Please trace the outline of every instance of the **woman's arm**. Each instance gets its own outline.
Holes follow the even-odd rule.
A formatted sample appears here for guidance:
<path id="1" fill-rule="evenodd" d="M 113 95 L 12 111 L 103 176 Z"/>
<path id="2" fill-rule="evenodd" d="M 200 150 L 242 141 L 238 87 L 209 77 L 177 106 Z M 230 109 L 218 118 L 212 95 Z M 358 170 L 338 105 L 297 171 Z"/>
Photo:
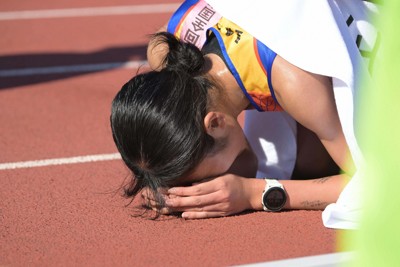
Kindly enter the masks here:
<path id="1" fill-rule="evenodd" d="M 354 165 L 343 132 L 336 107 L 331 78 L 315 74 L 300 69 L 286 61 L 277 55 L 272 68 L 272 82 L 277 100 L 282 107 L 298 122 L 315 133 L 321 141 L 332 158 L 340 168 L 349 174 L 354 173 Z"/>
<path id="2" fill-rule="evenodd" d="M 163 212 L 183 212 L 182 217 L 190 219 L 194 219 L 227 216 L 247 210 L 263 210 L 261 202 L 262 194 L 266 184 L 264 179 L 248 178 L 240 177 L 232 174 L 228 174 L 188 187 L 176 187 L 168 190 L 167 205 L 168 208 Z M 328 204 L 336 202 L 340 193 L 343 189 L 349 179 L 349 176 L 342 174 L 334 176 L 311 180 L 288 180 L 280 181 L 283 185 L 287 193 L 287 201 L 284 209 L 304 209 L 313 210 L 324 209 Z"/>
<path id="3" fill-rule="evenodd" d="M 343 174 L 310 180 L 286 180 L 280 181 L 284 186 L 288 196 L 288 200 L 285 207 L 287 209 L 324 209 L 328 205 L 336 202 L 341 192 L 349 180 L 350 176 Z"/>

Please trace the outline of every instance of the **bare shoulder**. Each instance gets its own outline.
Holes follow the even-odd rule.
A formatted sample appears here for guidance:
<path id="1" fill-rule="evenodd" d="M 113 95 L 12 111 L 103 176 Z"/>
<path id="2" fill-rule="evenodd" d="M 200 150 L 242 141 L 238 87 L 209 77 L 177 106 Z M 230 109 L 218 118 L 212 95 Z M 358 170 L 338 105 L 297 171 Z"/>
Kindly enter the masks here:
<path id="1" fill-rule="evenodd" d="M 301 69 L 288 62 L 278 55 L 272 68 L 272 82 L 277 100 L 284 110 L 288 112 L 293 118 L 307 128 L 315 132 L 321 138 L 328 138 L 340 129 L 340 125 L 336 109 L 332 84 L 330 77 L 315 74 Z"/>
<path id="2" fill-rule="evenodd" d="M 314 90 L 324 89 L 333 92 L 331 89 L 332 87 L 331 78 L 326 76 L 320 75 L 306 71 L 294 65 L 277 55 L 272 68 L 272 84 L 278 101 L 283 106 L 291 101 L 298 100 L 299 95 L 301 99 L 306 99 L 312 94 Z"/>

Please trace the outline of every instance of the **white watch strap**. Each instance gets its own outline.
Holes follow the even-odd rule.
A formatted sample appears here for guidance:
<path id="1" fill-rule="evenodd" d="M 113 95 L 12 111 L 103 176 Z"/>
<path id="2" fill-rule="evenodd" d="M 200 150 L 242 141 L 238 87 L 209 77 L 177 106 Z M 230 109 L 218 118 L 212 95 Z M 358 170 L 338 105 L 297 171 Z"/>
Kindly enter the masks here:
<path id="1" fill-rule="evenodd" d="M 283 187 L 283 186 L 279 181 L 275 179 L 271 179 L 265 178 L 266 184 L 265 191 L 269 188 L 277 186 L 278 187 L 284 188 Z"/>

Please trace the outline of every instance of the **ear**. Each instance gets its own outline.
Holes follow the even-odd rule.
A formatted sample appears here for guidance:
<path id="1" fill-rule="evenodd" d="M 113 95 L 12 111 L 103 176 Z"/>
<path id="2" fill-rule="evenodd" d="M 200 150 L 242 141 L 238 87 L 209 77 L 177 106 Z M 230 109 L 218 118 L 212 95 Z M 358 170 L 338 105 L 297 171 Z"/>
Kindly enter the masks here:
<path id="1" fill-rule="evenodd" d="M 224 137 L 228 135 L 227 128 L 226 116 L 224 113 L 218 112 L 210 112 L 205 116 L 204 121 L 204 125 L 207 133 L 211 136 L 216 139 Z"/>

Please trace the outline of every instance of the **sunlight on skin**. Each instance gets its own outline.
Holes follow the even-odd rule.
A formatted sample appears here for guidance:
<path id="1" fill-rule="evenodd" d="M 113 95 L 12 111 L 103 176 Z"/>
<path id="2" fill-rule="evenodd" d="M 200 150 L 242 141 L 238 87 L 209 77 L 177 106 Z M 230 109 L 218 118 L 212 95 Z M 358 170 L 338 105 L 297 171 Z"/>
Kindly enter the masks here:
<path id="1" fill-rule="evenodd" d="M 349 266 L 398 266 L 400 259 L 399 249 L 400 245 L 400 215 L 399 211 L 400 197 L 399 191 L 400 187 L 400 169 L 399 162 L 400 140 L 400 106 L 398 102 L 400 98 L 400 93 L 399 89 L 400 79 L 398 72 L 400 68 L 400 59 L 398 55 L 400 47 L 400 39 L 397 35 L 400 18 L 397 13 L 400 9 L 400 1 L 385 1 L 382 11 L 378 27 L 382 37 L 381 62 L 376 61 L 374 77 L 377 89 L 368 84 L 370 94 L 363 95 L 363 106 L 359 114 L 363 114 L 360 132 L 362 136 L 361 145 L 368 165 L 365 170 L 367 174 L 364 180 L 365 192 L 363 196 L 364 204 L 362 219 L 359 231 L 346 232 L 341 243 L 343 248 L 357 251 L 356 258 Z"/>

